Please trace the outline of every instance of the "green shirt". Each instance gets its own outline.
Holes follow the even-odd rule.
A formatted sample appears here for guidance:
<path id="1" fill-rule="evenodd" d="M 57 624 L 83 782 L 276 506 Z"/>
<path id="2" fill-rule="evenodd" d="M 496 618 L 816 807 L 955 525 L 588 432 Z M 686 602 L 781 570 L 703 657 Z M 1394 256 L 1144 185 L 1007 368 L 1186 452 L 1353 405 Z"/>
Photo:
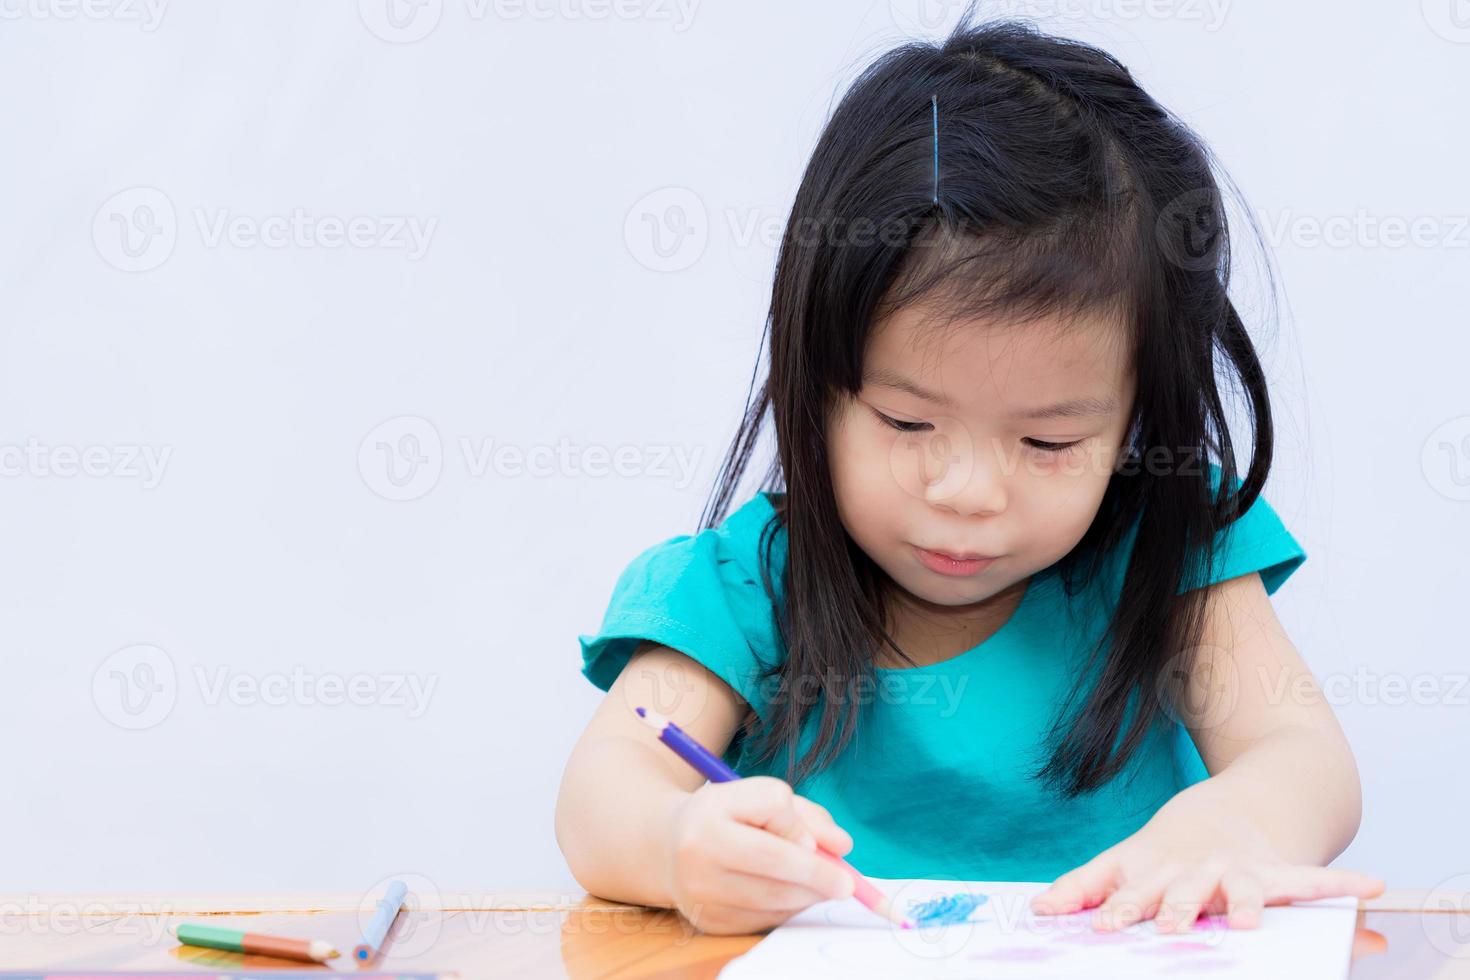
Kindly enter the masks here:
<path id="1" fill-rule="evenodd" d="M 848 859 L 865 874 L 885 878 L 1050 881 L 1139 829 L 1164 801 L 1208 774 L 1185 727 L 1164 715 L 1122 773 L 1096 791 L 1068 800 L 1029 774 L 1049 756 L 1044 736 L 1081 670 L 1086 653 L 1106 629 L 1137 527 L 1135 523 L 1094 587 L 1068 599 L 1054 566 L 1033 575 L 1018 607 L 998 631 L 967 652 L 930 666 L 876 670 L 877 687 L 858 693 L 870 705 L 847 748 L 829 768 L 797 784 L 796 791 L 826 806 L 855 841 Z M 761 666 L 781 659 L 772 606 L 762 587 L 757 555 L 761 529 L 775 514 L 770 497 L 762 491 L 712 529 L 666 539 L 640 553 L 619 576 L 599 632 L 580 636 L 584 677 L 606 691 L 643 638 L 680 650 L 722 678 L 769 724 L 774 681 L 762 680 Z M 1262 496 L 1217 539 L 1219 554 L 1206 581 L 1212 583 L 1259 570 L 1267 593 L 1273 593 L 1307 556 Z M 743 775 L 784 775 L 781 758 L 757 765 L 738 735 L 724 759 Z M 785 531 L 777 530 L 772 553 L 776 587 L 785 561 Z M 809 715 L 800 749 L 811 743 L 816 713 Z"/>

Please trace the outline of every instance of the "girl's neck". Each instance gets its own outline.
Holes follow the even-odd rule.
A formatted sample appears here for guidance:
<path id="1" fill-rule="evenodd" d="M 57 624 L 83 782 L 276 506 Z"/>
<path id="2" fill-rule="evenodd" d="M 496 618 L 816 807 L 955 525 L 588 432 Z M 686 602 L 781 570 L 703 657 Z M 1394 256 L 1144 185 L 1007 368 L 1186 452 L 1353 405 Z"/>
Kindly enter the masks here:
<path id="1" fill-rule="evenodd" d="M 1028 576 L 980 602 L 961 607 L 946 606 L 921 599 L 900 589 L 891 599 L 888 630 L 900 648 L 920 667 L 945 661 L 971 650 L 999 631 L 1012 616 L 1025 594 L 1030 580 Z M 884 648 L 875 661 L 875 666 L 889 669 L 909 667 L 890 648 Z"/>

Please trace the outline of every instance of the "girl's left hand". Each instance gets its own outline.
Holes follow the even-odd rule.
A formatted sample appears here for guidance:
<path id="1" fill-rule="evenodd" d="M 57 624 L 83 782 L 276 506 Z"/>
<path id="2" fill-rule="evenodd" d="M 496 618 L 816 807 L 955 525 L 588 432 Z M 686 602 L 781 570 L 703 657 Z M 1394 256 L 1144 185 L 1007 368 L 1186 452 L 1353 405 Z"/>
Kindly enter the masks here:
<path id="1" fill-rule="evenodd" d="M 1266 838 L 1241 818 L 1211 807 L 1192 806 L 1180 796 L 1163 806 L 1142 829 L 1061 877 L 1032 899 L 1031 909 L 1038 914 L 1064 914 L 1098 906 L 1091 922 L 1096 929 L 1117 929 L 1151 917 L 1160 931 L 1188 931 L 1201 914 L 1227 913 L 1229 928 L 1251 928 L 1257 926 L 1264 906 L 1343 895 L 1370 898 L 1383 893 L 1384 881 L 1357 872 L 1284 862 Z"/>

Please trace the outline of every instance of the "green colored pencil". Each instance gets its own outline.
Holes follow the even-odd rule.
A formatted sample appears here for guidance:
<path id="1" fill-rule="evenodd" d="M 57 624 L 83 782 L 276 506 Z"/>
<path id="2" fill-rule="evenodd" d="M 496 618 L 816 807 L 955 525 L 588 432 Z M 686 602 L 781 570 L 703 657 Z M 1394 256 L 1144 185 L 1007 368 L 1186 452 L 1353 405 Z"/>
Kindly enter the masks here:
<path id="1" fill-rule="evenodd" d="M 309 962 L 322 962 L 340 955 L 330 943 L 274 936 L 215 926 L 188 924 L 179 924 L 175 929 L 175 935 L 182 944 L 238 952 L 264 955 Z"/>

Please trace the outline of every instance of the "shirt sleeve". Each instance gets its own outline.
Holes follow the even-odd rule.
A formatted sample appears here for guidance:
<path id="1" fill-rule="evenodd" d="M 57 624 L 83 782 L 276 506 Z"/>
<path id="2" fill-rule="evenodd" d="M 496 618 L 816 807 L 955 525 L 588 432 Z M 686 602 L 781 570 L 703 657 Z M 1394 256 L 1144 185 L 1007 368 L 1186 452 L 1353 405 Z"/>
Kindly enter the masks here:
<path id="1" fill-rule="evenodd" d="M 1227 580 L 1254 571 L 1258 572 L 1268 595 L 1274 593 L 1306 559 L 1306 553 L 1298 541 L 1287 529 L 1262 493 L 1239 518 L 1216 534 L 1214 559 L 1202 583 L 1193 572 L 1187 573 L 1178 592 Z M 1212 490 L 1218 488 L 1222 470 L 1217 464 L 1210 463 L 1210 485 Z M 1242 483 L 1238 478 L 1232 478 L 1232 491 L 1238 490 Z"/>
<path id="2" fill-rule="evenodd" d="M 776 661 L 776 631 L 772 605 L 758 573 L 720 529 L 705 529 L 697 534 L 672 537 L 641 552 L 619 575 L 599 631 L 580 636 L 584 676 L 601 690 L 608 690 L 642 640 L 649 640 L 680 651 L 719 676 L 765 720 L 768 706 L 764 670 Z"/>

